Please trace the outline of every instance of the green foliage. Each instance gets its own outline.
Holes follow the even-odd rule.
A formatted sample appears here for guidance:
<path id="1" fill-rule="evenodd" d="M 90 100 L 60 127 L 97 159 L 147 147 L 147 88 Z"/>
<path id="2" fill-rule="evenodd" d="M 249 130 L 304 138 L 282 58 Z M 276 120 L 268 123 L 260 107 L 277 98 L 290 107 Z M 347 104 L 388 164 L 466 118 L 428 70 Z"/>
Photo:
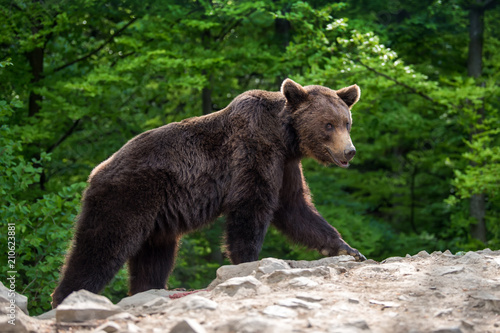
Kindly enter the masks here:
<path id="1" fill-rule="evenodd" d="M 17 139 L 19 133 L 5 125 L 22 105 L 18 100 L 8 104 L 4 101 L 0 101 L 0 122 L 4 124 L 0 129 L 0 216 L 3 222 L 0 234 L 1 239 L 7 239 L 7 225 L 15 225 L 15 233 L 16 251 L 15 266 L 12 270 L 17 271 L 16 288 L 17 292 L 28 296 L 31 314 L 39 314 L 50 307 L 51 299 L 50 295 L 55 287 L 58 279 L 58 274 L 69 241 L 72 235 L 72 227 L 79 205 L 80 194 L 85 184 L 76 183 L 66 187 L 55 193 L 49 193 L 42 196 L 33 196 L 28 193 L 31 186 L 39 181 L 43 164 L 50 161 L 50 155 L 42 154 L 39 160 L 26 161 L 20 153 L 23 147 L 23 143 Z M 2 275 L 2 280 L 6 279 L 7 261 L 4 255 Z"/>
<path id="2" fill-rule="evenodd" d="M 250 89 L 277 90 L 283 78 L 290 77 L 302 84 L 322 84 L 336 89 L 356 83 L 362 88 L 361 100 L 354 108 L 352 138 L 358 152 L 349 170 L 326 168 L 306 159 L 303 167 L 319 212 L 339 230 L 347 241 L 371 258 L 382 259 L 386 256 L 446 249 L 453 251 L 500 247 L 499 89 L 500 71 L 500 10 L 486 10 L 482 76 L 474 79 L 466 75 L 468 39 L 468 6 L 463 0 L 411 2 L 361 1 L 352 2 L 304 1 L 151 1 L 146 4 L 131 0 L 116 2 L 77 0 L 64 2 L 14 1 L 0 7 L 0 70 L 0 210 L 2 223 L 16 223 L 18 291 L 29 295 L 32 314 L 49 309 L 49 304 L 71 236 L 84 183 L 93 167 L 111 155 L 135 134 L 171 122 L 225 107 L 237 94 Z M 214 278 L 217 267 L 227 262 L 220 248 L 224 226 L 223 218 L 212 227 L 184 237 L 176 266 L 168 287 L 203 288 Z M 316 259 L 321 255 L 289 242 L 276 229 L 270 227 L 261 255 L 293 259 Z M 488 241 L 486 245 L 470 237 L 471 219 L 468 202 L 472 194 L 485 194 Z M 103 293 L 116 302 L 127 293 L 127 271 L 123 269 Z M 5 237 L 6 229 L 2 228 L 0 237 Z"/>

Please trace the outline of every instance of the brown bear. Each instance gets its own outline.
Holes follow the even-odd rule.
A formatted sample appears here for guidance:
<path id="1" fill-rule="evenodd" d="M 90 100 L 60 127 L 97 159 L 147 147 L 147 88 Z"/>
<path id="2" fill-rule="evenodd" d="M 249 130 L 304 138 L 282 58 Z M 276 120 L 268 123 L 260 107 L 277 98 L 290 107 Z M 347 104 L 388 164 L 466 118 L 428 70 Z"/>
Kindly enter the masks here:
<path id="1" fill-rule="evenodd" d="M 179 240 L 184 234 L 207 225 L 221 215 L 226 217 L 226 231 L 227 253 L 233 265 L 257 260 L 268 227 L 271 223 L 292 240 L 329 256 L 348 254 L 359 260 L 366 260 L 362 254 L 348 245 L 334 228 L 315 209 L 302 172 L 301 161 L 302 157 L 311 157 L 324 164 L 335 164 L 346 169 L 356 152 L 350 138 L 352 120 L 350 109 L 359 99 L 360 91 L 356 84 L 336 91 L 317 85 L 303 87 L 288 78 L 282 84 L 280 92 L 253 90 L 237 96 L 225 109 L 205 116 L 191 118 L 142 133 L 129 141 L 119 150 L 92 171 L 82 201 L 82 210 L 78 217 L 72 248 L 63 269 L 62 279 L 53 294 L 53 308 L 61 303 L 71 292 L 82 289 L 97 293 L 106 285 L 128 259 L 130 278 L 130 294 L 165 287 L 167 278 L 173 267 Z"/>

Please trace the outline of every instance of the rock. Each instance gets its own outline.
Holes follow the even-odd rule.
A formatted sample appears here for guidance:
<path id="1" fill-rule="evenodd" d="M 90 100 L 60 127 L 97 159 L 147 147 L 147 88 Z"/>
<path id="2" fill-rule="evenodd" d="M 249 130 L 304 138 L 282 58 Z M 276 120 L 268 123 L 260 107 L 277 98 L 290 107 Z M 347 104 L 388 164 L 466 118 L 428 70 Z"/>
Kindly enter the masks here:
<path id="1" fill-rule="evenodd" d="M 273 258 L 265 258 L 260 261 L 259 267 L 257 271 L 257 277 L 259 277 L 266 274 L 269 274 L 277 270 L 287 269 L 291 269 L 288 263 L 283 260 L 281 260 Z"/>
<path id="2" fill-rule="evenodd" d="M 17 309 L 16 327 L 6 326 L 8 317 L 0 316 L 0 332 L 45 333 L 57 331 L 106 333 L 110 332 L 149 333 L 177 331 L 190 332 L 243 333 L 328 332 L 355 333 L 378 332 L 410 332 L 414 333 L 431 332 L 497 332 L 500 327 L 500 281 L 499 277 L 500 251 L 479 251 L 455 256 L 450 254 L 435 252 L 427 257 L 389 258 L 382 263 L 357 263 L 350 257 L 326 258 L 312 262 L 295 262 L 268 258 L 246 265 L 247 276 L 227 278 L 211 291 L 202 291 L 190 294 L 176 291 L 154 290 L 123 299 L 119 304 L 128 311 L 119 308 L 114 310 L 119 312 L 104 319 L 91 320 L 102 316 L 94 314 L 87 315 L 88 322 L 56 322 L 53 318 L 53 311 L 36 318 L 27 317 L 22 310 Z M 106 298 L 88 293 L 85 297 L 93 299 L 90 309 L 97 313 L 109 311 L 110 302 Z M 56 311 L 56 316 L 61 319 L 61 310 L 67 305 L 65 300 Z M 5 309 L 0 303 L 0 313 L 9 314 Z M 243 271 L 234 266 L 228 270 Z M 170 294 L 175 294 L 176 299 L 169 298 Z M 221 274 L 222 279 L 230 275 Z"/>
<path id="3" fill-rule="evenodd" d="M 401 257 L 390 257 L 386 259 L 381 262 L 382 264 L 386 263 L 390 263 L 399 262 L 403 261 L 405 258 Z"/>
<path id="4" fill-rule="evenodd" d="M 216 328 L 216 333 L 277 333 L 290 332 L 293 330 L 290 326 L 279 321 L 265 319 L 259 316 L 255 317 L 243 317 L 236 319 L 230 321 Z"/>
<path id="5" fill-rule="evenodd" d="M 418 252 L 415 256 L 415 257 L 422 258 L 426 258 L 430 257 L 430 254 L 426 251 L 425 250 Z"/>
<path id="6" fill-rule="evenodd" d="M 259 267 L 259 261 L 244 263 L 237 265 L 230 265 L 222 266 L 218 269 L 216 274 L 216 278 L 206 289 L 212 290 L 218 285 L 232 278 L 239 277 L 245 277 L 254 274 Z"/>
<path id="7" fill-rule="evenodd" d="M 497 258 L 493 258 L 494 262 L 499 266 L 500 266 L 500 257 L 495 257 Z"/>
<path id="8" fill-rule="evenodd" d="M 40 315 L 35 317 L 36 318 L 42 320 L 50 320 L 55 318 L 56 316 L 56 309 L 53 309 Z"/>
<path id="9" fill-rule="evenodd" d="M 379 265 L 370 265 L 361 267 L 356 270 L 356 273 L 363 277 L 369 278 L 375 274 L 381 275 L 400 276 L 412 275 L 412 274 L 416 273 L 416 268 L 412 265 L 408 263 L 404 262 L 391 262 L 389 263 L 383 263 Z"/>
<path id="10" fill-rule="evenodd" d="M 357 333 L 369 331 L 370 329 L 368 325 L 365 320 L 361 320 L 359 321 L 351 322 L 339 327 L 334 327 L 332 328 L 327 332 L 332 333 Z"/>
<path id="11" fill-rule="evenodd" d="M 10 303 L 11 299 L 15 299 L 15 305 L 27 315 L 29 315 L 28 309 L 27 308 L 28 304 L 28 300 L 26 296 L 19 294 L 16 292 L 14 292 L 14 298 L 10 297 L 11 291 L 0 282 L 0 302 L 2 302 L 2 298 L 5 302 Z M 14 286 L 13 289 L 15 290 Z"/>
<path id="12" fill-rule="evenodd" d="M 469 296 L 474 299 L 479 300 L 479 302 L 477 302 L 476 307 L 480 307 L 480 308 L 484 307 L 485 310 L 489 311 L 500 312 L 500 297 L 497 296 L 483 291 Z"/>
<path id="13" fill-rule="evenodd" d="M 470 251 L 466 253 L 457 260 L 460 263 L 467 265 L 475 264 L 480 263 L 483 261 L 483 256 L 475 252 Z"/>
<path id="14" fill-rule="evenodd" d="M 96 319 L 103 319 L 124 311 L 121 308 L 111 303 L 110 300 L 103 296 L 97 295 L 85 290 L 82 290 L 72 293 L 56 308 L 56 322 L 81 322 Z"/>
<path id="15" fill-rule="evenodd" d="M 283 280 L 298 277 L 320 277 L 324 278 L 327 277 L 329 278 L 331 274 L 330 269 L 322 266 L 322 267 L 309 268 L 303 269 L 277 270 L 267 276 L 267 283 L 274 283 L 279 282 Z"/>
<path id="16" fill-rule="evenodd" d="M 23 312 L 20 308 L 14 305 L 14 308 L 10 308 L 12 303 L 8 302 L 7 303 L 4 299 L 0 299 L 0 332 L 5 333 L 13 332 L 19 333 L 38 332 L 40 325 L 41 321 L 35 318 L 30 317 Z"/>
<path id="17" fill-rule="evenodd" d="M 308 261 L 303 260 L 299 261 L 286 260 L 285 262 L 292 268 L 300 268 L 302 269 L 307 268 L 311 268 L 329 266 L 336 266 L 342 263 L 351 262 L 355 261 L 354 257 L 347 255 L 340 255 L 342 256 L 329 257 L 323 258 L 318 260 Z"/>
<path id="18" fill-rule="evenodd" d="M 296 298 L 304 300 L 308 302 L 319 302 L 323 300 L 323 297 L 314 295 L 307 293 L 298 293 L 297 295 L 296 293 Z"/>
<path id="19" fill-rule="evenodd" d="M 463 272 L 465 268 L 464 266 L 446 266 L 444 267 L 439 267 L 435 268 L 432 272 L 433 275 L 442 276 L 450 274 L 455 274 Z"/>
<path id="20" fill-rule="evenodd" d="M 127 329 L 123 331 L 129 333 L 139 333 L 143 331 L 136 325 L 132 323 L 127 323 Z"/>
<path id="21" fill-rule="evenodd" d="M 139 321 L 138 317 L 135 316 L 127 312 L 122 312 L 117 314 L 116 314 L 107 318 L 107 320 L 112 321 L 123 321 L 134 322 Z"/>
<path id="22" fill-rule="evenodd" d="M 467 330 L 473 330 L 474 328 L 474 324 L 466 320 L 461 320 L 461 323 L 463 327 Z"/>
<path id="23" fill-rule="evenodd" d="M 6 315 L 2 314 L 1 316 L 0 314 L 0 332 L 5 333 L 26 333 L 30 332 L 30 331 L 24 322 L 16 318 L 15 325 L 10 324 L 9 322 L 10 318 L 9 319 Z"/>
<path id="24" fill-rule="evenodd" d="M 127 308 L 127 312 L 128 311 L 136 315 L 152 314 L 164 312 L 168 305 L 172 302 L 169 298 L 161 297 L 157 297 L 141 305 L 137 303 L 137 306 L 131 306 Z"/>
<path id="25" fill-rule="evenodd" d="M 206 331 L 202 326 L 195 321 L 196 320 L 186 318 L 181 321 L 173 327 L 170 331 L 170 333 L 205 333 Z"/>
<path id="26" fill-rule="evenodd" d="M 445 309 L 439 310 L 439 311 L 435 313 L 434 317 L 440 317 L 451 314 L 453 312 L 453 308 L 447 308 Z"/>
<path id="27" fill-rule="evenodd" d="M 185 297 L 184 297 L 177 300 L 172 303 L 172 306 L 167 309 L 168 313 L 174 313 L 172 314 L 183 313 L 186 311 L 197 310 L 214 310 L 218 307 L 217 303 L 204 297 L 197 295 L 190 295 Z"/>
<path id="28" fill-rule="evenodd" d="M 273 317 L 288 318 L 292 318 L 297 316 L 297 312 L 289 308 L 277 305 L 267 306 L 263 311 L 263 313 L 269 316 Z"/>
<path id="29" fill-rule="evenodd" d="M 323 306 L 317 303 L 313 303 L 302 300 L 295 298 L 288 298 L 286 299 L 280 300 L 277 304 L 277 305 L 291 308 L 302 308 L 310 310 L 315 309 L 319 309 Z"/>
<path id="30" fill-rule="evenodd" d="M 319 285 L 318 283 L 306 277 L 298 277 L 291 279 L 289 282 L 289 286 L 292 287 L 300 288 L 307 287 L 315 287 Z"/>
<path id="31" fill-rule="evenodd" d="M 432 331 L 432 333 L 462 333 L 462 329 L 461 331 L 460 327 L 451 327 L 447 328 L 442 328 Z"/>
<path id="32" fill-rule="evenodd" d="M 105 332 L 110 333 L 117 332 L 120 330 L 120 326 L 117 323 L 110 321 L 101 325 L 94 330 L 94 332 Z"/>
<path id="33" fill-rule="evenodd" d="M 453 256 L 453 255 L 449 249 L 448 249 L 444 251 L 443 254 L 444 255 L 449 256 Z"/>
<path id="34" fill-rule="evenodd" d="M 362 330 L 369 330 L 369 325 L 363 320 L 359 320 L 361 321 L 357 321 L 349 323 L 348 326 L 350 326 L 358 328 Z"/>
<path id="35" fill-rule="evenodd" d="M 389 301 L 385 301 L 369 300 L 369 303 L 372 304 L 382 305 L 384 309 L 385 308 L 395 308 L 400 307 L 400 304 L 395 302 Z"/>
<path id="36" fill-rule="evenodd" d="M 238 293 L 248 295 L 246 294 L 256 293 L 262 285 L 262 283 L 258 280 L 252 276 L 248 276 L 246 277 L 238 277 L 232 278 L 223 283 L 219 284 L 214 290 L 214 294 L 219 294 L 223 293 L 230 296 L 234 296 Z"/>
<path id="37" fill-rule="evenodd" d="M 168 297 L 173 294 L 178 292 L 173 292 L 162 289 L 154 289 L 147 291 L 143 292 L 124 298 L 119 302 L 116 305 L 125 310 L 134 307 L 138 307 L 142 306 L 147 303 L 160 298 L 164 298 L 166 302 L 170 300 Z"/>

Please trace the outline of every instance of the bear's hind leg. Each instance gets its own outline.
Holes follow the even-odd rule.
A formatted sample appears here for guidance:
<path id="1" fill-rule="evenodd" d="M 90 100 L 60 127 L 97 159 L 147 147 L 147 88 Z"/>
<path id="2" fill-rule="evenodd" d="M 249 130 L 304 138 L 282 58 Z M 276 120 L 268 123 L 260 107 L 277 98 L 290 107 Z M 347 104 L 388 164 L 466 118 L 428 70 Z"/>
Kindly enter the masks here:
<path id="1" fill-rule="evenodd" d="M 98 232 L 88 230 L 77 230 L 73 247 L 69 256 L 63 269 L 63 277 L 53 294 L 53 300 L 52 304 L 53 308 L 57 307 L 71 292 L 84 289 L 94 293 L 100 292 L 111 279 L 115 276 L 119 269 L 123 266 L 130 255 L 136 252 L 142 242 L 141 237 L 125 237 L 117 233 L 110 234 L 103 231 Z"/>
<path id="2" fill-rule="evenodd" d="M 139 251 L 129 259 L 130 287 L 130 295 L 152 289 L 164 289 L 165 287 L 167 278 L 173 268 L 177 251 L 179 237 L 173 234 L 168 234 L 164 231 L 160 230 L 155 230 L 152 234 L 142 245 Z"/>

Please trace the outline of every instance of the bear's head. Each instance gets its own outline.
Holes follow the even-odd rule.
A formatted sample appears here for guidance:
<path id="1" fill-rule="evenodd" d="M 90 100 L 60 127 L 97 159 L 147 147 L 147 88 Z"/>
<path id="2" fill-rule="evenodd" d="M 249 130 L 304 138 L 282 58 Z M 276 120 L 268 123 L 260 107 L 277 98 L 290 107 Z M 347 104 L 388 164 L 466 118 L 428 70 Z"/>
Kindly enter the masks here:
<path id="1" fill-rule="evenodd" d="M 360 89 L 356 84 L 336 91 L 322 86 L 313 85 L 304 87 L 287 78 L 281 85 L 281 92 L 286 98 L 286 108 L 290 114 L 299 139 L 299 149 L 304 156 L 311 157 L 324 164 L 329 164 L 333 163 L 343 168 L 347 168 L 356 151 L 350 137 L 350 132 L 352 124 L 351 108 L 360 98 Z"/>

